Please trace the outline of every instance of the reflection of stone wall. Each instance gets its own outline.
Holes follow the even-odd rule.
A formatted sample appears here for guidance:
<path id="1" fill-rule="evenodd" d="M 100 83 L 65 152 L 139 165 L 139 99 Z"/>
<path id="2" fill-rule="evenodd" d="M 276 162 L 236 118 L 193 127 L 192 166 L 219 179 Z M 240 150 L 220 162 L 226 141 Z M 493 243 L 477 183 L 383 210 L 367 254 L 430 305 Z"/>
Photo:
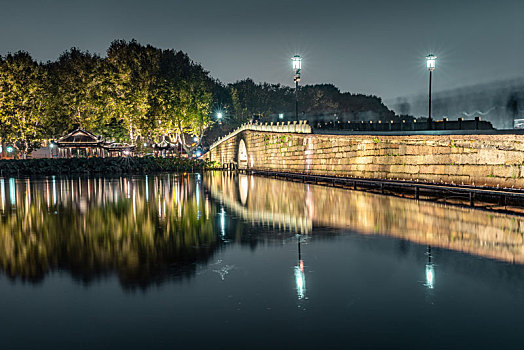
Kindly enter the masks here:
<path id="1" fill-rule="evenodd" d="M 240 138 L 245 138 L 248 154 L 248 168 L 354 177 L 399 179 L 463 184 L 524 187 L 524 135 L 422 135 L 400 136 L 288 134 L 253 131 L 245 131 L 228 139 L 209 151 L 205 157 L 210 160 L 224 164 L 237 161 L 238 143 Z"/>
<path id="2" fill-rule="evenodd" d="M 348 190 L 249 176 L 247 181 L 249 196 L 243 208 L 254 218 L 260 213 L 265 213 L 265 217 L 274 217 L 266 213 L 284 214 L 298 222 L 309 222 L 314 226 L 328 226 L 336 228 L 345 228 L 366 234 L 384 234 L 426 245 L 436 246 L 511 262 L 524 263 L 524 218 L 506 215 L 490 213 L 473 209 L 457 207 Z M 204 182 L 214 192 L 218 192 L 233 202 L 238 202 L 237 189 L 241 183 L 237 178 L 216 173 L 207 175 Z"/>

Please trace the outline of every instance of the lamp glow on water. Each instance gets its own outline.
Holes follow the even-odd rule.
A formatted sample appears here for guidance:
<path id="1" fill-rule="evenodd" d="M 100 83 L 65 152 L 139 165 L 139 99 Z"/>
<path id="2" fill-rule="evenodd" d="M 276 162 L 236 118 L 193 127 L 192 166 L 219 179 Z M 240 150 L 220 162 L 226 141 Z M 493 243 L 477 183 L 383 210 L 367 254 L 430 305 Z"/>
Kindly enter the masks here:
<path id="1" fill-rule="evenodd" d="M 427 264 L 426 267 L 426 281 L 425 286 L 429 288 L 429 289 L 433 289 L 434 287 L 435 274 L 434 269 L 434 265 L 432 264 Z"/>
<path id="2" fill-rule="evenodd" d="M 303 299 L 305 298 L 306 288 L 306 283 L 303 265 L 304 264 L 301 260 L 299 266 L 295 266 L 294 269 L 295 280 L 296 286 L 297 295 L 298 299 Z"/>

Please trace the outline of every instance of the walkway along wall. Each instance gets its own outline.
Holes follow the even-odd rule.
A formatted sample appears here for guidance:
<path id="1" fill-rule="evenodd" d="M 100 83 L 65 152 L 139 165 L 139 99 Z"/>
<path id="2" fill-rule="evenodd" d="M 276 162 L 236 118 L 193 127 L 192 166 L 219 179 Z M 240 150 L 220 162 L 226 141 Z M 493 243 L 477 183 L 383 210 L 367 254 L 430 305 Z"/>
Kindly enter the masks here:
<path id="1" fill-rule="evenodd" d="M 311 130 L 301 126 L 299 132 L 291 133 L 281 126 L 269 125 L 264 126 L 247 124 L 214 144 L 204 158 L 225 165 L 231 163 L 238 164 L 239 149 L 245 145 L 247 152 L 247 167 L 254 169 L 366 178 L 413 180 L 439 183 L 499 186 L 524 188 L 524 135 L 514 134 L 437 135 L 405 135 L 401 136 L 379 135 L 340 135 L 310 134 Z"/>

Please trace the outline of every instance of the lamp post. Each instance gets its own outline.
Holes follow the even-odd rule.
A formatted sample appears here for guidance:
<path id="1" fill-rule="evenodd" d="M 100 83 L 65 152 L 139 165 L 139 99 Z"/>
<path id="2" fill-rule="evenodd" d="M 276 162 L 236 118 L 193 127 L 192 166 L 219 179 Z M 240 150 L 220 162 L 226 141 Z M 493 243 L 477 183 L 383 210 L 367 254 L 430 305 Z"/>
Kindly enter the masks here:
<path id="1" fill-rule="evenodd" d="M 298 122 L 298 90 L 300 79 L 301 67 L 301 63 L 302 59 L 299 55 L 295 55 L 292 59 L 292 67 L 294 72 L 295 92 L 295 118 Z"/>
<path id="2" fill-rule="evenodd" d="M 436 56 L 432 54 L 429 54 L 426 58 L 427 68 L 429 71 L 429 93 L 428 114 L 428 125 L 429 129 L 432 129 L 431 105 L 431 100 L 432 80 L 432 73 L 435 69 L 436 63 Z"/>

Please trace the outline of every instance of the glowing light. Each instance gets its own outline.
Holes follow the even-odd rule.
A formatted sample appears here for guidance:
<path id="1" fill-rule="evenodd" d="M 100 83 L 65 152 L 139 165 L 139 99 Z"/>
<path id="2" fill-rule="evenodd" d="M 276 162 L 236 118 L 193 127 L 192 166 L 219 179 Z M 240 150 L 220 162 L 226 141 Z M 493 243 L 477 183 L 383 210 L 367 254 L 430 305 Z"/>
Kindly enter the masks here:
<path id="1" fill-rule="evenodd" d="M 302 269 L 300 266 L 295 266 L 294 271 L 296 285 L 297 295 L 299 300 L 305 298 L 306 289 L 306 285 L 305 276 L 303 269 L 303 264 L 301 260 Z"/>
<path id="2" fill-rule="evenodd" d="M 53 205 L 56 205 L 57 201 L 57 196 L 56 181 L 55 176 L 52 176 L 52 183 L 53 199 Z"/>
<path id="3" fill-rule="evenodd" d="M 147 147 L 148 144 L 147 143 L 143 143 L 143 147 Z"/>
<path id="4" fill-rule="evenodd" d="M 12 153 L 14 150 L 14 148 L 10 146 L 9 145 L 6 149 L 6 150 L 8 153 Z"/>
<path id="5" fill-rule="evenodd" d="M 0 195 L 2 207 L 2 210 L 4 210 L 5 204 L 5 194 L 4 183 L 4 179 L 2 178 L 0 178 Z"/>
<path id="6" fill-rule="evenodd" d="M 426 61 L 428 70 L 432 71 L 435 70 L 436 65 L 436 61 L 437 57 L 435 55 L 431 54 L 430 53 L 427 57 L 426 55 Z"/>
<path id="7" fill-rule="evenodd" d="M 427 263 L 425 273 L 426 271 L 426 282 L 425 286 L 429 288 L 429 289 L 433 289 L 434 287 L 435 274 L 434 271 L 434 265 L 432 264 L 428 264 Z"/>
<path id="8" fill-rule="evenodd" d="M 15 205 L 16 203 L 16 187 L 15 180 L 14 178 L 10 178 L 9 181 L 9 187 L 10 201 L 12 205 Z"/>
<path id="9" fill-rule="evenodd" d="M 218 112 L 217 114 L 217 118 L 220 119 L 222 119 L 223 115 L 223 113 L 222 112 Z"/>
<path id="10" fill-rule="evenodd" d="M 148 181 L 148 177 L 146 174 L 145 179 L 145 192 L 146 202 L 148 202 L 149 198 L 149 190 Z"/>
<path id="11" fill-rule="evenodd" d="M 292 66 L 293 70 L 300 70 L 301 68 L 301 63 L 302 59 L 299 55 L 295 55 L 295 56 L 291 58 L 292 62 Z"/>
<path id="12" fill-rule="evenodd" d="M 284 114 L 282 113 L 279 114 L 279 119 L 283 119 L 284 118 Z"/>
<path id="13" fill-rule="evenodd" d="M 226 226 L 225 219 L 226 213 L 224 209 L 225 208 L 221 208 L 221 210 L 219 214 L 220 216 L 220 222 L 221 236 L 224 237 L 225 235 L 225 224 Z"/>
<path id="14" fill-rule="evenodd" d="M 196 135 L 194 138 L 193 136 L 193 141 L 195 142 L 199 141 L 199 139 Z"/>

